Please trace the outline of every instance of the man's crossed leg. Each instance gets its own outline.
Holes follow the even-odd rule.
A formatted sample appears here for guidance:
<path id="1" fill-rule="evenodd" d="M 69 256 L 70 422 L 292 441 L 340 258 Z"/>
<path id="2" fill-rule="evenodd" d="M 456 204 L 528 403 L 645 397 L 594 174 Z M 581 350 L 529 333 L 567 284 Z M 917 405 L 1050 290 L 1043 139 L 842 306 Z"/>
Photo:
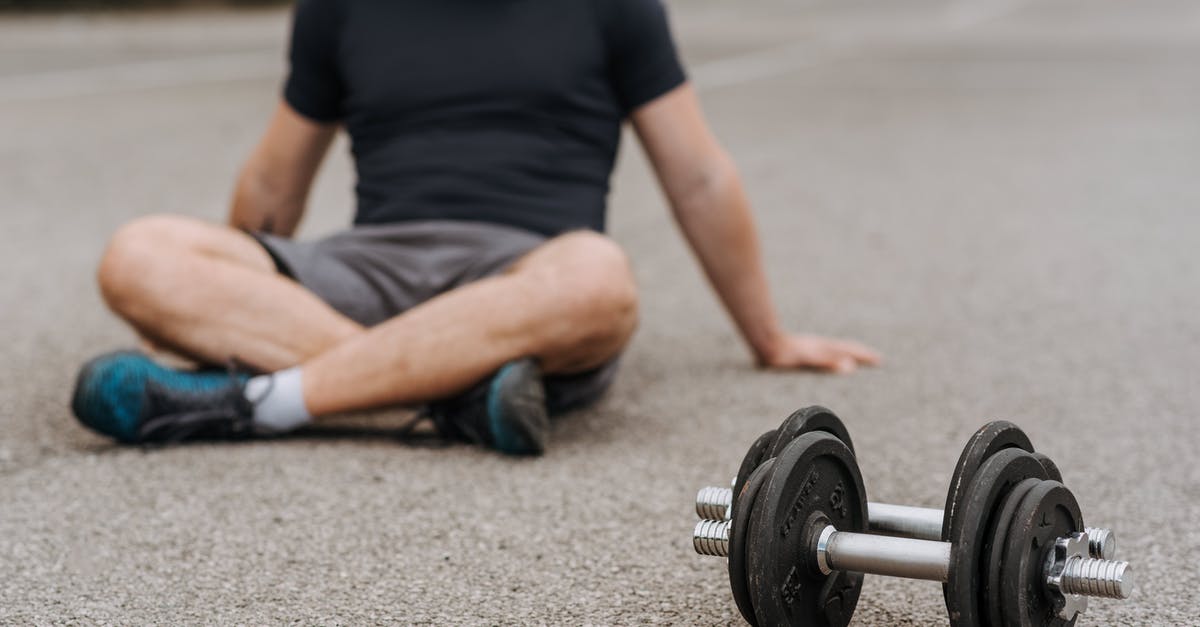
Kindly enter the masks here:
<path id="1" fill-rule="evenodd" d="M 117 231 L 101 263 L 98 278 L 106 302 L 150 343 L 209 365 L 236 360 L 265 375 L 251 379 L 212 372 L 180 372 L 162 368 L 141 355 L 126 353 L 103 356 L 85 366 L 77 386 L 74 411 L 86 425 L 126 442 L 286 431 L 316 417 L 358 409 L 435 402 L 435 421 L 446 432 L 515 453 L 537 453 L 543 448 L 547 416 L 541 377 L 566 381 L 604 371 L 628 341 L 636 324 L 636 290 L 627 259 L 617 245 L 601 234 L 579 231 L 532 243 L 527 252 L 476 279 L 468 269 L 455 270 L 469 280 L 416 303 L 384 321 L 353 319 L 297 281 L 280 273 L 280 260 L 271 246 L 237 230 L 180 217 L 152 216 L 134 222 Z M 355 279 L 370 285 L 381 280 L 374 275 Z M 432 247 L 421 254 L 437 256 Z"/>

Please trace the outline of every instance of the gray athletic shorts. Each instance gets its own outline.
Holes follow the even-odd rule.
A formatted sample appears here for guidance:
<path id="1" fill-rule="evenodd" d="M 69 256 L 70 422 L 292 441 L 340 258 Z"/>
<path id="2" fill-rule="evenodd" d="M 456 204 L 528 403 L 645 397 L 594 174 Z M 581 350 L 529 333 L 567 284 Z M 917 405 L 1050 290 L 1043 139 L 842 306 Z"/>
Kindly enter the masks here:
<path id="1" fill-rule="evenodd" d="M 294 279 L 344 315 L 366 326 L 373 326 L 445 292 L 485 277 L 501 274 L 519 258 L 547 240 L 544 236 L 517 228 L 481 222 L 455 221 L 411 221 L 390 224 L 357 226 L 317 240 L 301 242 L 269 234 L 253 234 L 273 259 L 279 272 Z M 553 415 L 588 404 L 599 398 L 609 388 L 617 369 L 617 359 L 592 371 L 564 376 L 546 376 L 547 407 Z"/>

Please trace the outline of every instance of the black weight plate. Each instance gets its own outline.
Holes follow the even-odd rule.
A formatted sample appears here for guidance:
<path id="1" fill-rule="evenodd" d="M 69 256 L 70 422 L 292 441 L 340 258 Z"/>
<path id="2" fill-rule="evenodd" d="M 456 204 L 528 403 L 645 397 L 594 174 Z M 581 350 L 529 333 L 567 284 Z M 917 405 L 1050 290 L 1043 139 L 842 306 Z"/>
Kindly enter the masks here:
<path id="1" fill-rule="evenodd" d="M 781 425 L 777 430 L 777 435 L 774 443 L 771 448 L 770 456 L 775 457 L 794 439 L 807 432 L 822 431 L 830 434 L 841 440 L 853 454 L 854 449 L 850 436 L 843 422 L 830 410 L 821 406 L 811 406 L 794 411 Z"/>
<path id="2" fill-rule="evenodd" d="M 747 558 L 754 609 L 760 625 L 794 625 L 841 626 L 849 623 L 861 591 L 863 574 L 838 571 L 825 576 L 816 565 L 815 541 L 825 526 L 832 524 L 839 530 L 865 532 L 867 528 L 867 501 L 862 478 L 853 453 L 839 438 L 822 431 L 805 433 L 787 445 L 775 459 L 773 471 L 755 500 L 750 519 Z"/>
<path id="3" fill-rule="evenodd" d="M 1044 478 L 1030 478 L 1014 486 L 1003 501 L 1003 506 L 995 517 L 992 526 L 993 530 L 989 553 L 986 557 L 986 575 L 981 595 L 984 610 L 983 615 L 986 619 L 985 624 L 994 627 L 1002 626 L 1001 606 L 996 600 L 1000 597 L 1002 571 L 1001 567 L 1006 537 L 1014 515 L 1021 500 L 1033 487 L 1042 483 Z"/>
<path id="4" fill-rule="evenodd" d="M 769 457 L 767 454 L 776 437 L 776 430 L 772 429 L 759 436 L 746 452 L 740 466 L 733 485 L 732 503 L 736 503 L 749 476 L 756 469 Z"/>
<path id="5" fill-rule="evenodd" d="M 728 572 L 733 596 L 739 611 L 750 625 L 757 625 L 749 591 L 749 579 L 746 566 L 747 527 L 753 505 L 775 461 L 769 459 L 749 473 L 742 490 L 734 501 L 731 518 L 728 558 Z"/>
<path id="6" fill-rule="evenodd" d="M 951 624 L 972 627 L 982 624 L 980 591 L 985 577 L 986 558 L 990 555 L 993 521 L 1002 506 L 1002 500 L 1016 484 L 1030 478 L 1042 478 L 1046 471 L 1031 454 L 1019 448 L 1003 449 L 987 458 L 974 476 L 964 495 L 959 513 L 961 523 L 950 540 L 951 546 L 949 575 L 943 589 Z"/>
<path id="7" fill-rule="evenodd" d="M 1065 484 L 1060 470 L 1056 464 L 1047 456 L 1041 453 L 1035 452 L 1033 454 L 1039 461 L 1047 471 L 1047 479 Z"/>
<path id="8" fill-rule="evenodd" d="M 960 456 L 950 483 L 944 510 L 942 537 L 943 541 L 949 541 L 957 532 L 958 523 L 957 515 L 964 501 L 965 494 L 972 481 L 973 476 L 987 459 L 999 451 L 1009 448 L 1017 448 L 1032 453 L 1034 449 L 1026 434 L 1014 424 L 1006 421 L 993 421 L 983 426 L 971 437 Z"/>
<path id="9" fill-rule="evenodd" d="M 1003 583 L 1001 598 L 1004 624 L 1013 627 L 1055 626 L 1062 627 L 1073 625 L 1075 620 L 1068 621 L 1058 618 L 1054 600 L 1047 589 L 1044 570 L 1048 554 L 1057 539 L 1084 530 L 1084 524 L 1078 503 L 1070 491 L 1059 482 L 1047 481 L 1035 487 L 1020 502 L 1007 535 L 1002 570 Z"/>

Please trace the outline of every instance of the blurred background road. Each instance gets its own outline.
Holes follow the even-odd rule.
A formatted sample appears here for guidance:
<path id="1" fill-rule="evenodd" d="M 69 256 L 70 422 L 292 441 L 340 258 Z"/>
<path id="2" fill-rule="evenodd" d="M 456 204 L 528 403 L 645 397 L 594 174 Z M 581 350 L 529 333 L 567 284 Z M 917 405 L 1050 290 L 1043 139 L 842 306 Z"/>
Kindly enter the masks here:
<path id="1" fill-rule="evenodd" d="M 675 32 L 715 128 L 740 165 L 759 214 L 773 284 L 786 318 L 799 329 L 858 337 L 886 352 L 886 367 L 846 377 L 756 372 L 672 226 L 636 143 L 628 140 L 613 184 L 611 232 L 635 260 L 644 316 L 617 386 L 601 406 L 560 420 L 545 459 L 519 462 L 468 447 L 413 447 L 376 432 L 148 451 L 116 447 L 76 426 L 66 407 L 77 366 L 97 352 L 130 345 L 134 338 L 102 308 L 92 271 L 109 233 L 131 218 L 154 211 L 222 219 L 234 178 L 279 94 L 288 9 L 0 16 L 0 507 L 0 623 L 245 623 L 736 624 L 722 562 L 691 553 L 694 489 L 728 480 L 748 443 L 800 405 L 826 404 L 848 420 L 873 500 L 938 507 L 965 438 L 988 418 L 1011 418 L 1060 464 L 1090 523 L 1112 526 L 1139 576 L 1134 600 L 1094 603 L 1080 625 L 1195 625 L 1200 607 L 1200 467 L 1195 460 L 1200 437 L 1200 7 L 1189 0 L 672 1 Z M 876 625 L 946 623 L 938 585 L 869 577 L 855 622 Z M 344 142 L 337 144 L 313 195 L 304 236 L 326 233 L 349 221 L 353 178 Z M 352 425 L 383 429 L 402 418 L 398 411 L 348 419 Z"/>

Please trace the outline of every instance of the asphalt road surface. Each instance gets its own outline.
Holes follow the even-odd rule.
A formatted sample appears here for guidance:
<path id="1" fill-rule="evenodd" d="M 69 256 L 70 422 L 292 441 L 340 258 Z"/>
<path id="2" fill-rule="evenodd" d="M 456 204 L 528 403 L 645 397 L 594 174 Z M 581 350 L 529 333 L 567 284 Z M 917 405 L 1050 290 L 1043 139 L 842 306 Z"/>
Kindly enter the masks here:
<path id="1" fill-rule="evenodd" d="M 405 414 L 396 411 L 346 418 L 359 432 L 321 431 L 283 441 L 187 446 L 151 451 L 115 446 L 77 426 L 66 407 L 76 369 L 90 355 L 133 344 L 133 336 L 105 311 L 94 287 L 93 269 L 109 233 L 131 218 L 156 211 L 222 219 L 236 172 L 278 96 L 288 18 L 285 10 L 0 18 L 0 459 L 0 623 L 234 623 L 737 624 L 721 560 L 697 557 L 689 547 L 694 490 L 728 480 L 749 441 L 801 405 L 825 404 L 849 423 L 873 500 L 940 507 L 958 451 L 972 431 L 990 418 L 1016 420 L 1062 468 L 1090 523 L 1114 527 L 1139 576 L 1135 599 L 1094 602 L 1080 625 L 1196 624 L 1200 610 L 1200 463 L 1200 175 L 1200 8 L 1188 0 L 714 2 L 681 0 L 672 3 L 677 35 L 714 126 L 739 164 L 757 211 L 778 305 L 794 328 L 860 338 L 886 352 L 886 366 L 846 377 L 756 371 L 684 247 L 635 141 L 626 141 L 612 194 L 611 233 L 631 254 L 640 284 L 643 320 L 615 389 L 599 406 L 556 422 L 550 452 L 540 460 L 511 460 L 476 448 L 405 445 L 386 434 Z M 945 623 L 941 591 L 935 583 L 868 577 L 855 622 L 878 625 Z M 312 237 L 349 220 L 353 179 L 344 143 L 339 143 L 318 184 L 303 234 Z"/>

